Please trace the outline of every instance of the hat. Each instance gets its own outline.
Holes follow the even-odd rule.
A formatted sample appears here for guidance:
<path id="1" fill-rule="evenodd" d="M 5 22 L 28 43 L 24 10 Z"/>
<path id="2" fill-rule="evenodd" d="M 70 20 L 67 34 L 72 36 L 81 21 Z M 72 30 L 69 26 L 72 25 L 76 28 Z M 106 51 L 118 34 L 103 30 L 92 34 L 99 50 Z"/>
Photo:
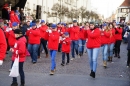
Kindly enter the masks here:
<path id="1" fill-rule="evenodd" d="M 51 27 L 53 29 L 54 29 L 58 26 L 56 24 L 52 24 Z"/>
<path id="2" fill-rule="evenodd" d="M 36 23 L 32 23 L 32 26 L 36 26 Z"/>
<path id="3" fill-rule="evenodd" d="M 73 23 L 76 23 L 77 21 L 78 20 L 73 20 Z"/>
<path id="4" fill-rule="evenodd" d="M 118 23 L 117 21 L 116 25 L 120 25 L 119 21 Z"/>
<path id="5" fill-rule="evenodd" d="M 15 29 L 14 32 L 16 34 L 22 34 L 22 31 L 19 29 Z"/>
<path id="6" fill-rule="evenodd" d="M 106 22 L 105 24 L 104 22 L 103 26 L 107 26 Z"/>
<path id="7" fill-rule="evenodd" d="M 41 23 L 45 23 L 45 21 L 43 20 L 41 20 Z"/>
<path id="8" fill-rule="evenodd" d="M 58 25 L 62 23 L 60 22 L 59 22 Z"/>
<path id="9" fill-rule="evenodd" d="M 65 22 L 64 24 L 63 22 L 62 25 L 66 26 Z"/>
<path id="10" fill-rule="evenodd" d="M 93 22 L 91 22 L 89 23 L 94 25 L 96 23 Z"/>
<path id="11" fill-rule="evenodd" d="M 67 32 L 64 33 L 65 37 L 66 36 L 70 34 Z"/>
<path id="12" fill-rule="evenodd" d="M 12 25 L 13 27 L 18 26 L 18 23 L 17 22 L 13 22 Z"/>

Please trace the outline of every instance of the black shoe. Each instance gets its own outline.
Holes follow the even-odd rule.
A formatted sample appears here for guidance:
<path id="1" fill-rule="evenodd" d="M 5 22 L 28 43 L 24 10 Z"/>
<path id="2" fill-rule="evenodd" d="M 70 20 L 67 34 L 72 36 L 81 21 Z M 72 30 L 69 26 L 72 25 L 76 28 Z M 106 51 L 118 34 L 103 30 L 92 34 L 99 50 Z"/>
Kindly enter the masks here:
<path id="1" fill-rule="evenodd" d="M 116 53 L 114 57 L 117 57 L 117 55 Z"/>
<path id="2" fill-rule="evenodd" d="M 68 61 L 66 64 L 67 65 L 69 65 Z"/>
<path id="3" fill-rule="evenodd" d="M 18 83 L 12 83 L 11 86 L 18 86 Z"/>
<path id="4" fill-rule="evenodd" d="M 117 57 L 120 58 L 120 56 Z"/>
<path id="5" fill-rule="evenodd" d="M 61 63 L 62 66 L 64 66 L 64 63 Z"/>
<path id="6" fill-rule="evenodd" d="M 94 71 L 91 70 L 90 76 L 92 76 L 92 72 Z"/>
<path id="7" fill-rule="evenodd" d="M 93 78 L 95 78 L 95 72 L 91 72 L 90 76 Z"/>
<path id="8" fill-rule="evenodd" d="M 26 86 L 23 84 L 19 85 L 22 86 Z"/>
<path id="9" fill-rule="evenodd" d="M 34 61 L 31 63 L 35 64 L 38 62 Z"/>

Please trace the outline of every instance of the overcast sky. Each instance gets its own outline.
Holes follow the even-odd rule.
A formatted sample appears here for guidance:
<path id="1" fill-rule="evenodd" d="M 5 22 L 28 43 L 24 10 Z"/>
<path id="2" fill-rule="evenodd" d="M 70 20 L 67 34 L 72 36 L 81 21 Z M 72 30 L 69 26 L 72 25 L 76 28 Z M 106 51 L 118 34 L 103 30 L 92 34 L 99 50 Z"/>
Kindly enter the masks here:
<path id="1" fill-rule="evenodd" d="M 124 0 L 91 0 L 92 9 L 96 10 L 94 9 L 96 9 L 98 13 L 102 14 L 102 16 L 103 14 L 105 18 L 109 17 L 112 13 L 113 11 L 114 13 L 117 8 L 118 7 L 119 7 Z"/>

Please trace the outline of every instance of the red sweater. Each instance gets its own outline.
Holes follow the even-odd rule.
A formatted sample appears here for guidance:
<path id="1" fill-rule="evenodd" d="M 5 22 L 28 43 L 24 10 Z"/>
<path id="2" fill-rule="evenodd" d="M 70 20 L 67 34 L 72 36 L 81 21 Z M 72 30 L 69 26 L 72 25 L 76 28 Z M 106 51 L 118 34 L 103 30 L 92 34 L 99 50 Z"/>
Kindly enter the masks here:
<path id="1" fill-rule="evenodd" d="M 115 29 L 113 29 L 115 28 L 111 29 L 110 33 L 111 31 L 111 33 L 109 41 L 109 44 L 114 43 L 115 43 Z"/>
<path id="2" fill-rule="evenodd" d="M 48 28 L 48 26 L 46 25 L 42 26 L 40 28 L 41 39 L 42 37 L 44 40 L 48 40 L 48 36 L 49 37 L 47 32 L 46 31 Z"/>
<path id="3" fill-rule="evenodd" d="M 87 44 L 87 48 L 91 49 L 92 48 L 99 48 L 101 45 L 101 37 L 99 28 L 97 28 L 93 30 L 87 30 L 88 36 L 88 40 L 86 46 Z"/>
<path id="4" fill-rule="evenodd" d="M 48 47 L 50 50 L 58 50 L 59 38 L 59 33 L 57 31 L 53 31 L 53 32 L 49 34 Z"/>
<path id="5" fill-rule="evenodd" d="M 0 60 L 3 60 L 5 57 L 7 46 L 6 39 L 3 31 L 0 27 Z"/>
<path id="6" fill-rule="evenodd" d="M 14 47 L 14 45 L 16 41 L 15 35 L 13 30 L 12 30 L 8 32 L 6 32 L 6 37 L 8 40 L 9 45 L 10 47 Z"/>
<path id="7" fill-rule="evenodd" d="M 118 40 L 122 40 L 122 30 L 123 32 L 122 28 L 118 29 L 120 28 L 116 28 L 116 31 L 119 33 L 115 34 L 115 40 L 117 41 Z"/>
<path id="8" fill-rule="evenodd" d="M 26 38 L 24 37 L 22 37 L 18 39 L 15 44 L 13 50 L 14 48 L 14 51 L 12 57 L 12 61 L 14 61 L 17 56 L 16 51 L 18 53 L 19 57 L 19 62 L 24 62 L 26 58 Z"/>
<path id="9" fill-rule="evenodd" d="M 103 31 L 102 33 L 101 31 L 101 42 L 102 46 L 104 44 L 109 44 L 110 35 L 110 31 L 106 32 L 107 31 Z"/>
<path id="10" fill-rule="evenodd" d="M 70 38 L 66 38 L 66 39 L 62 41 L 62 52 L 69 53 L 70 53 L 71 45 L 71 39 Z"/>
<path id="11" fill-rule="evenodd" d="M 11 11 L 10 14 L 10 19 L 11 23 L 15 22 L 20 23 L 20 22 L 17 15 L 13 12 L 15 11 Z"/>
<path id="12" fill-rule="evenodd" d="M 79 33 L 79 38 L 83 40 L 86 40 L 86 33 L 84 29 L 85 28 L 82 28 Z"/>
<path id="13" fill-rule="evenodd" d="M 31 29 L 27 31 L 27 35 L 29 38 L 28 39 L 28 43 L 31 44 L 40 44 L 40 30 L 38 29 Z"/>
<path id="14" fill-rule="evenodd" d="M 69 27 L 68 31 L 70 35 L 71 40 L 79 40 L 79 30 L 80 32 L 79 26 L 75 26 L 70 28 Z"/>

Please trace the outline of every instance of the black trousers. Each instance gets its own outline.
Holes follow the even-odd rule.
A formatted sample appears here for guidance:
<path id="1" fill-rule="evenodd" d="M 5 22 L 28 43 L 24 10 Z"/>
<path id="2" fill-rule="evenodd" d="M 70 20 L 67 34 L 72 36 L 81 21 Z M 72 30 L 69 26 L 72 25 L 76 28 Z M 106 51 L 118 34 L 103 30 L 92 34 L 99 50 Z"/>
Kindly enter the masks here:
<path id="1" fill-rule="evenodd" d="M 129 48 L 128 53 L 127 64 L 128 67 L 130 64 L 130 50 Z"/>
<path id="2" fill-rule="evenodd" d="M 24 62 L 19 62 L 19 72 L 20 76 L 21 84 L 25 84 L 25 76 L 23 68 Z M 17 83 L 17 77 L 13 77 L 13 83 Z M 14 61 L 12 61 L 12 65 L 10 66 L 13 66 Z"/>
<path id="3" fill-rule="evenodd" d="M 70 59 L 69 53 L 62 52 L 62 63 L 65 64 L 65 54 L 67 57 L 67 63 L 69 63 Z"/>
<path id="4" fill-rule="evenodd" d="M 117 40 L 115 44 L 115 54 L 118 55 L 120 54 L 120 47 L 122 40 Z"/>
<path id="5" fill-rule="evenodd" d="M 43 45 L 43 47 L 47 56 L 48 52 L 47 45 L 47 40 L 41 39 L 41 41 L 38 51 L 38 56 L 40 56 L 41 45 Z"/>

